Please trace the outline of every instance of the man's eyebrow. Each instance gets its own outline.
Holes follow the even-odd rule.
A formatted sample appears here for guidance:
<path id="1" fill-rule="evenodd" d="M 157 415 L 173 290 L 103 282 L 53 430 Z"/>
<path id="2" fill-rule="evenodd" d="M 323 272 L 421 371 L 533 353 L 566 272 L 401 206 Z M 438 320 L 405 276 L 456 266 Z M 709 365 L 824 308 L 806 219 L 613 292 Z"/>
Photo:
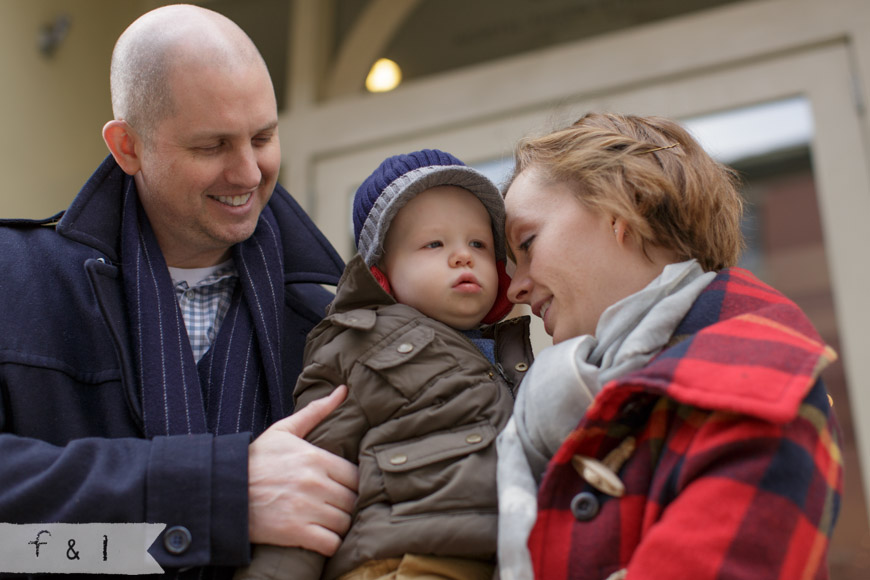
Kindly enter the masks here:
<path id="1" fill-rule="evenodd" d="M 228 139 L 234 137 L 234 134 L 218 131 L 212 132 L 207 130 L 200 133 L 193 135 L 191 139 L 193 140 L 212 139 Z M 274 120 L 263 126 L 255 131 L 254 134 L 262 134 L 260 133 L 275 131 L 278 127 L 279 123 L 278 120 Z"/>
<path id="2" fill-rule="evenodd" d="M 266 132 L 276 130 L 279 124 L 279 123 L 277 119 L 273 121 L 264 126 L 256 132 L 259 133 Z"/>

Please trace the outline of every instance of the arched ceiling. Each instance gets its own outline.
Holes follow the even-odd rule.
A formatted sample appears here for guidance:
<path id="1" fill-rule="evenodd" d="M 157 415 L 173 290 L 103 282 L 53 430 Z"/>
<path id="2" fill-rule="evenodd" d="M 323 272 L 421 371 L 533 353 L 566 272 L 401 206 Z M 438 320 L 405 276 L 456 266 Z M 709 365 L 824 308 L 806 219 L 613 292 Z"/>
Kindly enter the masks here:
<path id="1" fill-rule="evenodd" d="M 744 0 L 305 0 L 295 1 L 315 2 L 323 21 L 322 44 L 310 48 L 325 53 L 316 61 L 326 63 L 318 78 L 320 99 L 328 99 L 362 91 L 365 77 L 371 64 L 379 57 L 391 58 L 401 66 L 405 82 L 459 68 L 678 16 Z M 287 55 L 292 27 L 292 0 L 204 0 L 200 3 L 225 14 L 240 24 L 255 41 L 269 64 L 280 104 L 287 89 Z"/>

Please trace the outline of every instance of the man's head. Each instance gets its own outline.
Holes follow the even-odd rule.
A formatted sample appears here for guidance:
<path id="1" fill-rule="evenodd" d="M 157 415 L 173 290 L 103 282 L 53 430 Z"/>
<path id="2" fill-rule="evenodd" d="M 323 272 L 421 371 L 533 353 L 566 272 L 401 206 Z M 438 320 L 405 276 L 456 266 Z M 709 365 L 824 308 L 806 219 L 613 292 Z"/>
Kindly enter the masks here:
<path id="1" fill-rule="evenodd" d="M 508 284 L 503 268 L 505 258 L 503 237 L 504 203 L 496 186 L 481 173 L 467 166 L 454 156 L 439 150 L 422 150 L 387 158 L 359 187 L 354 200 L 353 219 L 358 251 L 369 266 L 383 271 L 397 300 L 415 307 L 425 314 L 457 328 L 466 329 L 477 325 L 482 320 L 487 323 L 495 322 L 506 315 L 511 306 L 504 293 Z M 471 314 L 450 313 L 452 300 L 463 303 Z M 462 274 L 472 272 L 477 281 L 462 285 Z M 491 309 L 477 312 L 481 302 L 488 303 Z"/>
<path id="2" fill-rule="evenodd" d="M 265 64 L 259 52 L 244 32 L 235 23 L 218 13 L 199 7 L 181 4 L 167 6 L 150 11 L 133 22 L 118 39 L 113 50 L 110 73 L 110 85 L 114 119 L 122 119 L 135 128 L 141 137 L 147 138 L 161 121 L 176 112 L 169 77 L 174 65 L 179 65 L 183 69 L 186 61 L 201 59 L 214 64 L 235 63 Z"/>
<path id="3" fill-rule="evenodd" d="M 135 179 L 139 196 L 169 266 L 200 267 L 216 264 L 227 258 L 231 246 L 250 237 L 275 186 L 280 163 L 280 148 L 277 129 L 277 109 L 272 84 L 264 61 L 248 36 L 235 23 L 212 11 L 189 5 L 173 5 L 155 9 L 136 20 L 120 37 L 113 53 L 111 79 L 112 99 L 115 119 L 104 126 L 103 137 L 120 167 Z"/>

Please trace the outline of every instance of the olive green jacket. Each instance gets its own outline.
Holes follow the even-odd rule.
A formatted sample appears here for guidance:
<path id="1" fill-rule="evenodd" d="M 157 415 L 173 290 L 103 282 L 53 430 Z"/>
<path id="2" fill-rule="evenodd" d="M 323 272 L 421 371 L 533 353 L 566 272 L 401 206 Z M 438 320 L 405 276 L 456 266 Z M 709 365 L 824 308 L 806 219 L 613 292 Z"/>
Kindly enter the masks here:
<path id="1" fill-rule="evenodd" d="M 396 557 L 411 553 L 493 560 L 496 552 L 497 521 L 496 458 L 495 438 L 511 416 L 514 398 L 524 372 L 532 362 L 528 317 L 513 318 L 483 329 L 485 337 L 494 338 L 497 365 L 493 365 L 465 334 L 430 318 L 411 307 L 397 303 L 378 284 L 358 255 L 348 264 L 326 318 L 309 334 L 304 369 L 295 389 L 297 409 L 328 394 L 338 385 L 347 384 L 349 391 L 346 401 L 310 433 L 306 439 L 359 465 L 359 494 L 351 528 L 337 553 L 325 562 L 322 578 L 335 578 L 367 561 Z M 272 556 L 267 567 L 277 572 L 256 577 L 319 578 L 318 555 L 300 550 L 281 550 L 285 559 L 280 565 Z M 267 550 L 257 550 L 252 568 L 256 568 Z"/>

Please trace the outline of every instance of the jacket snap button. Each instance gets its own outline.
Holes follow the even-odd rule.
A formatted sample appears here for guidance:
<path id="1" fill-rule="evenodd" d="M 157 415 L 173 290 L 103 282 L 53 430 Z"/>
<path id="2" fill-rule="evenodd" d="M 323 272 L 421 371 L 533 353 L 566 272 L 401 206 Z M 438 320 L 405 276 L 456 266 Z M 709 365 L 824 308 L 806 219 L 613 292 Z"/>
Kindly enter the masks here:
<path id="1" fill-rule="evenodd" d="M 478 443 L 482 441 L 482 436 L 479 434 L 470 434 L 465 438 L 466 442 L 470 444 L 474 444 Z"/>
<path id="2" fill-rule="evenodd" d="M 164 546 L 169 553 L 176 555 L 182 554 L 188 550 L 192 541 L 192 537 L 190 532 L 185 526 L 171 526 L 165 533 L 163 539 Z"/>
<path id="3" fill-rule="evenodd" d="M 390 463 L 393 465 L 401 465 L 407 462 L 409 458 L 405 455 L 401 454 L 394 456 L 390 458 Z"/>
<path id="4" fill-rule="evenodd" d="M 515 370 L 519 372 L 525 372 L 529 368 L 527 363 L 523 362 L 522 362 L 515 364 Z"/>
<path id="5" fill-rule="evenodd" d="M 397 347 L 397 351 L 400 353 L 405 354 L 411 352 L 414 348 L 412 344 L 408 343 L 402 343 Z"/>
<path id="6" fill-rule="evenodd" d="M 572 499 L 570 506 L 572 512 L 576 520 L 581 521 L 588 521 L 592 519 L 598 514 L 599 508 L 599 502 L 596 496 L 589 492 L 581 492 Z"/>

